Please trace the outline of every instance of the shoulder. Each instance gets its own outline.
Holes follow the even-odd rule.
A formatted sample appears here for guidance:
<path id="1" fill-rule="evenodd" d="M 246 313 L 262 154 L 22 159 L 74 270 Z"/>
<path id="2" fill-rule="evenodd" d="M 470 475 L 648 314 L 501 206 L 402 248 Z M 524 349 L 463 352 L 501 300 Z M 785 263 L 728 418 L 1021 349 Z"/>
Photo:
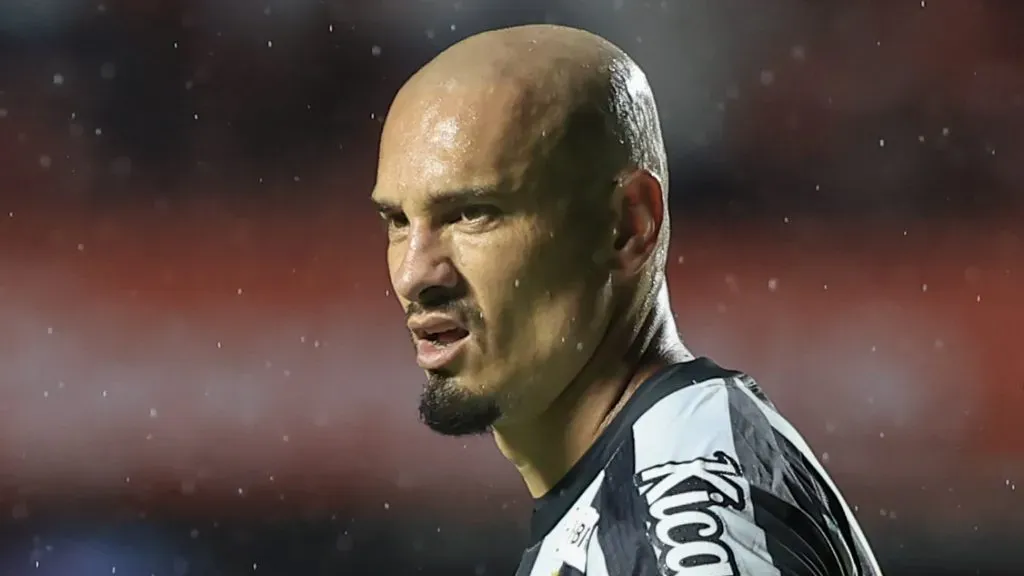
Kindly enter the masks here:
<path id="1" fill-rule="evenodd" d="M 691 363 L 675 365 L 643 391 L 643 410 L 637 414 L 632 426 L 638 468 L 668 460 L 684 460 L 712 455 L 719 451 L 735 455 L 749 449 L 757 450 L 759 455 L 782 455 L 776 440 L 776 426 L 784 420 L 753 380 L 742 372 L 721 368 L 707 360 L 699 359 Z"/>
<path id="2" fill-rule="evenodd" d="M 690 553 L 699 548 L 717 558 L 716 562 L 733 570 L 725 573 L 808 574 L 854 574 L 863 542 L 849 509 L 803 439 L 772 405 L 752 379 L 743 373 L 722 369 L 707 361 L 700 365 L 674 367 L 642 393 L 649 394 L 644 411 L 633 420 L 631 451 L 634 485 L 649 522 L 649 538 L 662 566 L 683 566 L 695 560 Z"/>
<path id="3" fill-rule="evenodd" d="M 663 383 L 664 389 L 633 424 L 633 458 L 639 481 L 646 471 L 654 470 L 668 463 L 689 464 L 692 469 L 707 468 L 723 475 L 727 471 L 744 485 L 746 493 L 757 492 L 774 497 L 789 505 L 805 508 L 827 508 L 828 491 L 823 480 L 824 471 L 804 439 L 767 398 L 753 379 L 744 373 L 722 369 L 716 372 L 691 372 L 704 378 L 687 378 L 688 369 L 684 367 Z"/>

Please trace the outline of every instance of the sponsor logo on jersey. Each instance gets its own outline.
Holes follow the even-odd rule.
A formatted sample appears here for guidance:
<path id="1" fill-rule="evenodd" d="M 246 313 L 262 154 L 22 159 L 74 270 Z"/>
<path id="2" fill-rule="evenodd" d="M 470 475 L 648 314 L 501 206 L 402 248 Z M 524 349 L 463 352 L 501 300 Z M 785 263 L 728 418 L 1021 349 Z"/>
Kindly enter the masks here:
<path id="1" fill-rule="evenodd" d="M 733 551 L 722 539 L 724 528 L 721 512 L 728 507 L 741 512 L 746 506 L 746 499 L 740 482 L 740 467 L 733 458 L 718 450 L 709 458 L 700 458 L 683 462 L 670 462 L 646 469 L 638 473 L 635 478 L 639 492 L 646 501 L 649 513 L 648 526 L 664 573 L 688 576 L 731 576 L 739 574 Z"/>

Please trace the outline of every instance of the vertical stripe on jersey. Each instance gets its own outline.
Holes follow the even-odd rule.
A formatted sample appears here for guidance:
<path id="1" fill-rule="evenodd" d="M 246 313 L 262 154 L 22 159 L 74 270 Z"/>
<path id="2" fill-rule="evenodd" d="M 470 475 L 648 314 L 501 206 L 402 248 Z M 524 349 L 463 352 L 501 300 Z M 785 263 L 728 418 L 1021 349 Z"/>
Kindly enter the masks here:
<path id="1" fill-rule="evenodd" d="M 853 544 L 857 549 L 858 555 L 867 564 L 860 567 L 862 576 L 881 576 L 881 571 L 872 551 L 865 545 L 867 540 L 852 511 L 839 490 L 818 460 L 804 439 L 788 421 L 744 386 L 737 386 L 762 413 L 769 423 L 776 437 L 792 445 L 797 453 L 801 454 L 805 463 L 811 468 L 834 496 L 825 500 L 836 505 L 842 513 L 835 515 L 847 525 L 852 537 Z"/>
<path id="2" fill-rule="evenodd" d="M 842 533 L 827 502 L 833 500 L 805 462 L 805 457 L 773 428 L 759 405 L 754 403 L 743 380 L 735 378 L 728 390 L 736 444 L 744 474 L 751 482 L 751 497 L 756 522 L 764 529 L 769 553 L 780 567 L 800 574 L 854 574 L 852 557 L 845 543 L 849 536 Z"/>
<path id="3" fill-rule="evenodd" d="M 746 478 L 752 487 L 756 487 L 775 495 L 786 502 L 798 505 L 789 487 L 784 481 L 782 473 L 786 468 L 785 453 L 778 444 L 771 424 L 758 406 L 751 402 L 744 390 L 746 386 L 738 379 L 730 379 L 730 383 L 726 388 L 729 399 L 729 415 L 737 458 Z"/>
<path id="4" fill-rule="evenodd" d="M 670 463 L 682 464 L 702 460 L 719 453 L 737 462 L 739 458 L 731 414 L 727 379 L 717 378 L 690 386 L 669 394 L 640 417 L 633 426 L 635 450 L 634 467 L 636 474 Z M 721 534 L 689 544 L 705 545 L 724 552 L 728 557 L 722 561 L 733 563 L 736 573 L 771 576 L 779 574 L 774 563 L 768 551 L 764 530 L 758 525 L 753 507 L 749 482 L 740 473 L 729 478 L 742 492 L 742 509 L 726 506 L 712 506 L 707 509 L 721 525 Z M 665 542 L 666 550 L 679 547 L 670 542 Z M 660 539 L 653 533 L 651 539 L 656 542 Z M 656 523 L 651 529 L 656 532 Z"/>
<path id="5" fill-rule="evenodd" d="M 605 569 L 609 575 L 658 576 L 658 561 L 655 551 L 648 543 L 646 522 L 647 516 L 646 507 L 637 493 L 633 480 L 634 474 L 635 448 L 633 442 L 626 442 L 607 465 L 604 482 L 594 504 L 601 512 L 596 537 L 605 560 Z"/>

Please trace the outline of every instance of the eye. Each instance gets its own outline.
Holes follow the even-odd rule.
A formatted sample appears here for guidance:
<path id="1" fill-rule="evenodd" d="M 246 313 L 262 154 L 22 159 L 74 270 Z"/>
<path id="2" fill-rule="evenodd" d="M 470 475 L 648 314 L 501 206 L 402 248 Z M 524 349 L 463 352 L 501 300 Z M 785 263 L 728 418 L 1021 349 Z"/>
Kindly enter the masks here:
<path id="1" fill-rule="evenodd" d="M 500 212 L 496 207 L 488 205 L 473 205 L 463 207 L 458 214 L 460 222 L 466 224 L 473 224 L 477 225 L 484 224 L 494 221 L 500 216 Z"/>
<path id="2" fill-rule="evenodd" d="M 379 214 L 387 229 L 392 230 L 404 228 L 409 224 L 408 219 L 402 212 L 381 211 Z"/>

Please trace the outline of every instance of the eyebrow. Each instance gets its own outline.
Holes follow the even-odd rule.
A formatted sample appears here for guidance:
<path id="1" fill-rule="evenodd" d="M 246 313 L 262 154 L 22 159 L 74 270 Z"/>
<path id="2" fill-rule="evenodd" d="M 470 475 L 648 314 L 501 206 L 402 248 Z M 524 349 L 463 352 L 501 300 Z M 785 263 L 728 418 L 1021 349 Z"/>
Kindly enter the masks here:
<path id="1" fill-rule="evenodd" d="M 501 194 L 497 187 L 486 186 L 436 191 L 428 194 L 425 204 L 430 208 L 449 206 L 463 204 L 475 200 L 483 200 L 495 198 Z M 376 198 L 370 198 L 380 213 L 393 213 L 402 211 L 400 204 L 394 201 Z"/>

